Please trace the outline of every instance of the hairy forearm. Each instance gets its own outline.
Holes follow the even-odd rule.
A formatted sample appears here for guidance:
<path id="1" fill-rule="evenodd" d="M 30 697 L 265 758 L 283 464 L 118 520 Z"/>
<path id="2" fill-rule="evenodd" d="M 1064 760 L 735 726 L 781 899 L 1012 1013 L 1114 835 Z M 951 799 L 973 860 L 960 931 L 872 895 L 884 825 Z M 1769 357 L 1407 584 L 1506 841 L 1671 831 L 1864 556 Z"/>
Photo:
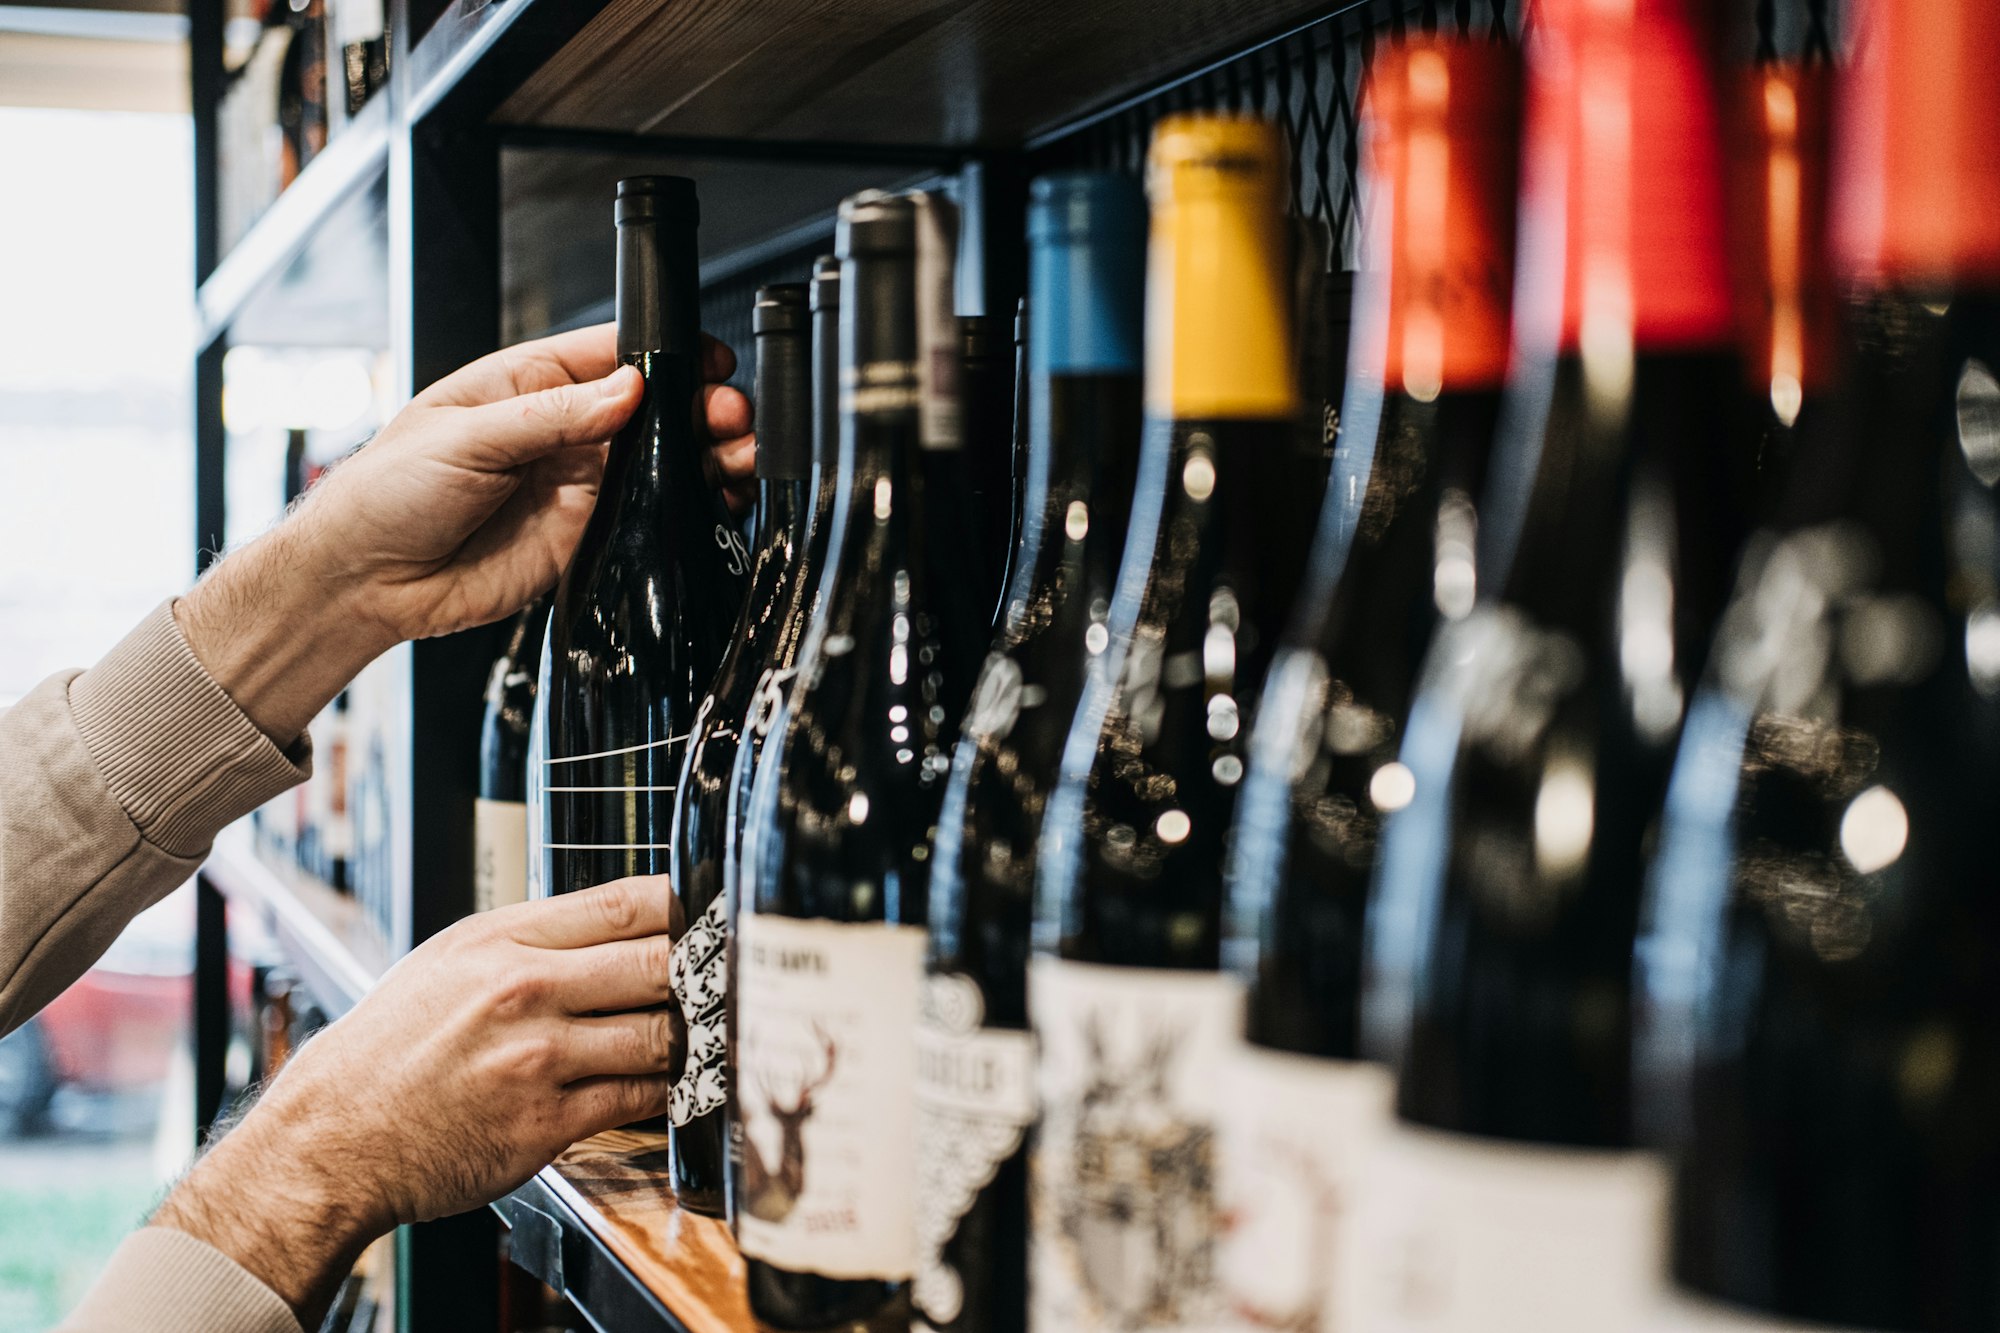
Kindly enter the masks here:
<path id="1" fill-rule="evenodd" d="M 325 1158 L 311 1137 L 274 1123 L 282 1114 L 253 1114 L 215 1143 L 167 1198 L 152 1218 L 152 1225 L 176 1229 L 217 1249 L 265 1284 L 296 1313 L 302 1328 L 317 1328 L 340 1284 L 369 1242 L 388 1228 L 388 1219 L 363 1215 L 341 1193 L 338 1180 L 315 1163 Z"/>
<path id="2" fill-rule="evenodd" d="M 357 604 L 357 587 L 332 575 L 313 551 L 312 514 L 303 511 L 218 564 L 175 607 L 175 617 L 197 659 L 256 725 L 282 747 L 297 738 L 315 715 L 366 665 L 396 641 Z"/>

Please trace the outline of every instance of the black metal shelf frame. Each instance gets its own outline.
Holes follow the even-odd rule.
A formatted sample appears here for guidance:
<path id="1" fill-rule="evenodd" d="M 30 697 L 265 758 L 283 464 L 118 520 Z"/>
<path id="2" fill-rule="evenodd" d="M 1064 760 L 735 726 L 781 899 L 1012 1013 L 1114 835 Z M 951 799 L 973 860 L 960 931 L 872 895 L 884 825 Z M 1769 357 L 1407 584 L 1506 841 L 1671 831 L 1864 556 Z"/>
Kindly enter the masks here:
<path id="1" fill-rule="evenodd" d="M 196 361 L 197 544 L 204 562 L 222 545 L 225 461 L 221 363 L 234 326 L 348 202 L 365 190 L 386 189 L 388 337 L 401 396 L 500 346 L 503 328 L 501 167 L 503 151 L 523 148 L 785 163 L 838 160 L 878 165 L 887 181 L 951 174 L 968 221 L 960 305 L 969 312 L 1009 310 L 1026 277 L 1020 218 L 1029 173 L 1073 165 L 1137 171 L 1152 121 L 1167 110 L 1228 106 L 1282 116 L 1295 142 L 1294 208 L 1323 222 L 1337 242 L 1353 225 L 1353 108 L 1368 34 L 1387 17 L 1416 11 L 1416 0 L 1339 0 L 1247 48 L 1211 53 L 1146 96 L 1118 98 L 1028 142 L 1004 148 L 707 140 L 495 125 L 495 109 L 607 6 L 607 0 L 454 0 L 414 47 L 407 40 L 410 0 L 391 0 L 392 82 L 225 257 L 216 248 L 217 165 L 214 111 L 222 86 L 221 0 L 190 0 L 197 180 L 197 274 L 203 334 Z M 500 1221 L 511 1227 L 515 1260 L 564 1292 L 606 1333 L 682 1329 L 676 1317 L 618 1261 L 563 1198 L 561 1182 L 548 1172 L 490 1209 L 405 1229 L 399 1237 L 399 1329 L 424 1333 L 495 1326 Z M 408 927 L 388 945 L 393 958 L 471 909 L 471 828 L 481 684 L 495 647 L 490 631 L 416 643 L 406 656 L 408 713 L 422 729 L 404 762 L 408 797 L 389 816 L 409 833 L 393 886 Z M 210 1115 L 221 1098 L 221 1052 L 227 1040 L 224 901 L 258 902 L 278 922 L 280 941 L 329 1013 L 352 1007 L 371 980 L 253 854 L 232 845 L 202 875 L 198 916 L 197 1095 Z M 831 244 L 829 217 L 796 226 L 706 265 L 704 275 L 712 328 L 736 333 L 725 312 L 749 309 L 748 292 L 761 281 L 804 278 L 811 256 Z M 1503 0 L 1458 5 L 1490 23 Z M 561 312 L 566 323 L 608 315 L 608 310 Z"/>

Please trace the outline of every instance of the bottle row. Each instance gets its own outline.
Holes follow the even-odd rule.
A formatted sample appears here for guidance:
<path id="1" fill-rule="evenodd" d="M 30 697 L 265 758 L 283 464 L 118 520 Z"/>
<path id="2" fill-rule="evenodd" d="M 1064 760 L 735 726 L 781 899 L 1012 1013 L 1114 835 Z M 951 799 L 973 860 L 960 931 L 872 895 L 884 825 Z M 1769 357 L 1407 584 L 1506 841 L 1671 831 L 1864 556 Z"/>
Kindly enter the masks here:
<path id="1" fill-rule="evenodd" d="M 1295 281 L 1280 132 L 1255 118 L 1176 115 L 1156 127 L 1144 179 L 1061 174 L 1031 187 L 1025 315 L 1015 328 L 954 316 L 956 214 L 938 193 L 855 195 L 808 283 L 763 288 L 755 310 L 759 507 L 747 544 L 705 476 L 693 183 L 641 177 L 618 186 L 618 348 L 648 384 L 642 411 L 614 441 L 582 544 L 550 598 L 523 613 L 489 691 L 480 884 L 489 902 L 665 872 L 684 913 L 672 974 L 689 1046 L 671 1111 L 672 1183 L 684 1206 L 733 1219 L 757 1317 L 775 1328 L 1562 1330 L 1730 1328 L 2000 1329 L 2000 905 L 1984 836 L 2000 774 L 2000 505 L 2000 10 L 1961 1 L 1857 5 L 1845 55 L 1727 70 L 1701 0 L 1548 0 L 1524 42 L 1425 30 L 1376 44 L 1362 104 L 1366 229 L 1350 319 Z M 1311 367 L 1344 337 L 1345 380 L 1323 409 Z"/>

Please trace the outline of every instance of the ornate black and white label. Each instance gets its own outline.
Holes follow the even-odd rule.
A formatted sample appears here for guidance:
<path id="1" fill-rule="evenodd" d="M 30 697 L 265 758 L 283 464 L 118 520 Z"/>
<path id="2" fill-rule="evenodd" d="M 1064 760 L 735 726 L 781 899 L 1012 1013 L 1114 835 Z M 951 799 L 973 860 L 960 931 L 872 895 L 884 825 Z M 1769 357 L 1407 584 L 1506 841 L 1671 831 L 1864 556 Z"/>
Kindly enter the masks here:
<path id="1" fill-rule="evenodd" d="M 921 928 L 780 917 L 744 912 L 737 934 L 738 1109 L 743 1128 L 738 1237 L 743 1253 L 785 1270 L 846 1279 L 907 1280 L 914 1271 L 916 1175 L 911 1147 L 915 1134 L 916 1041 L 926 935 Z"/>
<path id="2" fill-rule="evenodd" d="M 726 948 L 725 895 L 718 894 L 674 946 L 671 963 L 673 988 L 685 1022 L 688 1047 L 682 1075 L 671 1091 L 669 1114 L 672 1125 L 679 1126 L 724 1107 L 727 1095 L 726 1008 Z"/>
<path id="3" fill-rule="evenodd" d="M 1031 1164 L 1030 1320 L 1034 1328 L 1093 1333 L 1140 1329 L 1212 1329 L 1222 1314 L 1214 1245 L 1223 1224 L 1216 1193 L 1217 1125 L 1226 1103 L 1221 1075 L 1226 1052 L 1241 1032 L 1242 992 L 1234 979 L 1217 973 L 1088 964 L 1038 956 L 1030 966 L 1030 1000 L 1039 1050 L 1037 1083 L 1043 1113 Z"/>
<path id="4" fill-rule="evenodd" d="M 913 1298 L 936 1324 L 950 1323 L 962 1312 L 964 1295 L 960 1276 L 944 1258 L 943 1250 L 979 1194 L 1020 1147 L 1034 1115 L 1034 1042 L 1027 1030 L 983 1027 L 984 999 L 976 982 L 957 974 L 928 976 L 917 1038 L 917 1221 L 918 1263 Z"/>

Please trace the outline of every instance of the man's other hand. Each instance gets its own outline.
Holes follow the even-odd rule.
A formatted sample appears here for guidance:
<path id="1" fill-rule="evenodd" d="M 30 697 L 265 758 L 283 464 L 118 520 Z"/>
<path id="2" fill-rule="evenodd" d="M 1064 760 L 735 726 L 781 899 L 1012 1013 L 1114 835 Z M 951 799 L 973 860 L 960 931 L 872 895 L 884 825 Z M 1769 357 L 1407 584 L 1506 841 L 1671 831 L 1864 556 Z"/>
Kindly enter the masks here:
<path id="1" fill-rule="evenodd" d="M 669 999 L 669 939 L 679 931 L 676 900 L 663 877 L 622 880 L 588 891 L 517 905 L 462 920 L 412 951 L 348 1014 L 303 1045 L 243 1121 L 208 1152 L 162 1205 L 152 1224 L 180 1229 L 216 1247 L 270 1286 L 312 1326 L 362 1247 L 394 1226 L 477 1208 L 520 1185 L 576 1139 L 665 1111 L 683 1043 L 677 1007 L 627 1013 Z"/>

